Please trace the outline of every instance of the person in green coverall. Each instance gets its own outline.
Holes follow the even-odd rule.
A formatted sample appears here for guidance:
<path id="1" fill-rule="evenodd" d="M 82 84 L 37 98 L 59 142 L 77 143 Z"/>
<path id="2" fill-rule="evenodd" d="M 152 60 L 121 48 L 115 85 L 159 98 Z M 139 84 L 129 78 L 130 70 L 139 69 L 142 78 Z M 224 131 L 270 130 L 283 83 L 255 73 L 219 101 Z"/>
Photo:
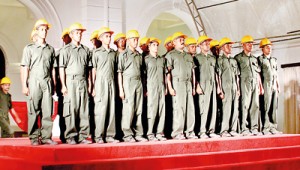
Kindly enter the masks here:
<path id="1" fill-rule="evenodd" d="M 52 119 L 53 109 L 53 104 L 52 95 L 55 91 L 56 80 L 55 77 L 55 69 L 56 65 L 55 52 L 53 47 L 46 43 L 46 39 L 48 30 L 50 28 L 50 24 L 44 19 L 39 19 L 34 26 L 34 30 L 36 30 L 37 38 L 36 42 L 28 45 L 24 49 L 21 64 L 21 73 L 22 91 L 27 97 L 28 121 L 28 135 L 32 145 L 47 144 L 54 145 L 58 144 L 50 138 L 52 138 L 52 131 L 53 123 Z M 38 126 L 38 118 L 41 118 L 41 127 Z"/>

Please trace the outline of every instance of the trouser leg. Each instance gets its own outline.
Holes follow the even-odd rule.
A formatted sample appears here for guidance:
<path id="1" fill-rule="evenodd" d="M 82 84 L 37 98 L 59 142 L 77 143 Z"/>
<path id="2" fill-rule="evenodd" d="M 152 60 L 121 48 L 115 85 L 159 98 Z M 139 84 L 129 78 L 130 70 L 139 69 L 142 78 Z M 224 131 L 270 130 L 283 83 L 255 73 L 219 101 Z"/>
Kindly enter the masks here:
<path id="1" fill-rule="evenodd" d="M 115 137 L 116 133 L 115 115 L 115 84 L 112 82 L 110 82 L 109 87 L 109 94 L 107 99 L 108 99 L 108 117 L 108 123 L 106 135 L 111 137 Z"/>
<path id="2" fill-rule="evenodd" d="M 134 107 L 135 89 L 135 84 L 132 88 L 132 83 L 130 83 L 130 80 L 128 80 L 124 79 L 123 82 L 124 91 L 125 95 L 125 99 L 123 101 L 122 119 L 121 122 L 122 126 L 122 130 L 124 134 L 124 138 L 125 137 L 132 135 L 133 135 L 133 131 L 131 130 L 131 126 L 134 114 Z"/>
<path id="3" fill-rule="evenodd" d="M 41 109 L 42 91 L 40 85 L 40 81 L 35 80 L 33 79 L 29 79 L 29 90 L 30 92 L 27 99 L 28 118 L 28 135 L 30 140 L 38 140 L 38 139 L 40 135 L 40 129 L 37 122 L 38 122 L 38 116 L 41 115 Z"/>
<path id="4" fill-rule="evenodd" d="M 258 129 L 259 127 L 259 121 L 260 123 L 259 114 L 259 93 L 258 84 L 257 87 L 255 85 L 254 90 L 252 93 L 252 96 L 250 110 L 250 120 L 251 130 Z"/>
<path id="5" fill-rule="evenodd" d="M 143 104 L 143 89 L 141 81 L 137 82 L 137 87 L 135 91 L 135 107 L 136 113 L 135 113 L 137 117 L 136 123 L 136 127 L 135 132 L 136 132 L 136 136 L 140 136 L 143 135 L 143 129 L 142 120 Z"/>
<path id="6" fill-rule="evenodd" d="M 185 133 L 188 135 L 192 133 L 194 134 L 195 118 L 195 111 L 193 98 L 192 91 L 192 86 L 190 82 L 186 82 L 186 89 L 187 87 L 186 96 L 186 127 Z"/>
<path id="7" fill-rule="evenodd" d="M 229 127 L 230 119 L 232 111 L 232 103 L 233 99 L 231 89 L 227 90 L 224 90 L 224 99 L 222 101 L 222 116 L 221 129 L 220 133 L 224 132 L 225 131 L 229 131 Z"/>
<path id="8" fill-rule="evenodd" d="M 79 107 L 80 96 L 78 86 L 79 88 L 79 84 L 78 81 L 69 79 L 68 80 L 68 76 L 66 80 L 68 92 L 64 97 L 63 115 L 65 119 L 66 127 L 65 134 L 65 138 L 68 139 L 73 138 L 78 136 L 78 132 L 76 127 L 75 120 L 77 119 Z"/>
<path id="9" fill-rule="evenodd" d="M 80 81 L 79 90 L 80 97 L 79 104 L 79 122 L 79 136 L 78 140 L 79 142 L 89 137 L 90 133 L 89 115 L 89 111 L 88 94 L 86 81 Z"/>
<path id="10" fill-rule="evenodd" d="M 235 94 L 237 93 L 233 94 L 233 100 L 232 111 L 232 115 L 230 127 L 231 131 L 239 132 L 238 131 L 238 124 L 239 108 L 239 96 L 238 96 Z"/>
<path id="11" fill-rule="evenodd" d="M 212 93 L 210 99 L 210 103 L 209 108 L 211 108 L 211 112 L 207 114 L 211 114 L 211 119 L 207 121 L 209 121 L 210 122 L 208 132 L 213 133 L 215 132 L 216 124 L 217 117 L 217 113 L 216 104 L 217 106 L 216 99 L 216 90 L 214 85 L 213 88 Z"/>
<path id="12" fill-rule="evenodd" d="M 41 108 L 42 106 L 41 123 L 41 135 L 42 141 L 45 141 L 51 139 L 52 135 L 53 122 L 52 120 L 53 106 L 53 102 L 51 92 L 51 85 L 50 81 L 46 82 L 41 83 L 41 88 L 43 92 L 42 103 Z"/>
<path id="13" fill-rule="evenodd" d="M 165 109 L 166 111 L 165 106 L 165 89 L 163 85 L 162 85 L 160 90 L 158 101 L 159 101 L 158 104 L 159 108 L 158 106 L 158 115 L 159 117 L 157 129 L 157 134 L 162 134 L 164 130 L 165 124 Z"/>
<path id="14" fill-rule="evenodd" d="M 241 100 L 241 130 L 242 132 L 250 129 L 248 127 L 248 124 L 247 118 L 249 113 L 249 108 L 251 100 L 252 95 L 251 84 L 247 83 L 241 83 L 241 95 L 242 93 Z"/>
<path id="15" fill-rule="evenodd" d="M 174 80 L 173 85 L 175 92 L 176 90 L 176 95 L 174 96 L 172 96 L 173 106 L 173 119 L 172 132 L 171 136 L 174 137 L 179 134 L 182 134 L 184 129 L 185 116 L 186 108 L 186 87 L 184 84 L 184 82 L 175 82 Z"/>
<path id="16" fill-rule="evenodd" d="M 211 89 L 207 88 L 206 89 L 205 91 L 204 89 L 204 93 L 203 95 L 199 95 L 199 99 L 200 115 L 200 130 L 199 135 L 203 133 L 207 132 L 206 127 L 208 119 L 208 113 L 211 100 L 211 97 L 212 93 Z"/>

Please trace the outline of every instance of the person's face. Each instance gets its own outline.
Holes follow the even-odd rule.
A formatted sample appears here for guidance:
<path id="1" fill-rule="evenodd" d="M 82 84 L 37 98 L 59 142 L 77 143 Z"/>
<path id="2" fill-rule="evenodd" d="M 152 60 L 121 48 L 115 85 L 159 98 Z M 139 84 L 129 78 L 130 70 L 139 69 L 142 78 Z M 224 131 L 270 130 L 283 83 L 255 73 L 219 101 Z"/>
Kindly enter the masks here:
<path id="1" fill-rule="evenodd" d="M 135 38 L 130 38 L 126 41 L 128 41 L 128 45 L 132 48 L 134 49 L 137 48 L 138 44 L 138 39 L 140 38 L 133 37 Z"/>
<path id="2" fill-rule="evenodd" d="M 8 93 L 8 92 L 10 88 L 10 84 L 2 84 L 1 87 L 3 91 L 5 94 Z"/>
<path id="3" fill-rule="evenodd" d="M 191 54 L 196 54 L 196 44 L 190 44 L 192 45 L 188 45 L 187 48 L 188 52 Z"/>
<path id="4" fill-rule="evenodd" d="M 100 42 L 101 40 L 102 44 L 109 45 L 111 41 L 111 34 L 109 33 L 103 33 L 100 37 Z"/>
<path id="5" fill-rule="evenodd" d="M 141 50 L 144 52 L 148 51 L 148 45 L 144 44 L 140 46 Z"/>
<path id="6" fill-rule="evenodd" d="M 117 42 L 117 44 L 118 48 L 122 48 L 122 49 L 126 48 L 126 42 L 125 38 L 120 38 Z"/>
<path id="7" fill-rule="evenodd" d="M 200 48 L 203 53 L 208 53 L 210 49 L 210 41 L 206 40 L 207 41 L 204 41 L 201 43 L 199 45 Z"/>
<path id="8" fill-rule="evenodd" d="M 271 54 L 272 52 L 272 46 L 270 45 L 265 45 L 262 49 L 263 54 L 267 56 Z"/>
<path id="9" fill-rule="evenodd" d="M 158 43 L 154 41 L 155 42 L 151 42 L 149 45 L 149 51 L 152 53 L 157 53 L 158 52 L 158 48 L 159 44 Z"/>
<path id="10" fill-rule="evenodd" d="M 68 44 L 72 41 L 69 35 L 70 34 L 66 34 L 65 36 L 64 34 L 63 41 L 65 44 Z"/>
<path id="11" fill-rule="evenodd" d="M 253 42 L 246 42 L 248 43 L 243 43 L 242 46 L 243 46 L 243 50 L 247 53 L 251 52 L 253 48 Z"/>
<path id="12" fill-rule="evenodd" d="M 47 35 L 48 30 L 48 26 L 42 25 L 37 28 L 37 32 L 36 33 L 38 38 L 45 39 Z"/>
<path id="13" fill-rule="evenodd" d="M 174 46 L 172 42 L 170 42 L 166 44 L 165 47 L 168 52 L 174 49 Z"/>
<path id="14" fill-rule="evenodd" d="M 83 31 L 81 30 L 74 30 L 70 32 L 70 39 L 71 37 L 72 41 L 76 41 L 74 42 L 80 43 L 81 41 Z"/>
<path id="15" fill-rule="evenodd" d="M 227 54 L 231 54 L 232 48 L 232 44 L 228 44 L 230 43 L 223 45 L 222 47 L 222 51 Z"/>
<path id="16" fill-rule="evenodd" d="M 174 47 L 177 49 L 183 50 L 185 46 L 184 45 L 184 38 L 182 37 L 178 37 L 180 38 L 175 38 L 177 39 L 173 40 Z"/>

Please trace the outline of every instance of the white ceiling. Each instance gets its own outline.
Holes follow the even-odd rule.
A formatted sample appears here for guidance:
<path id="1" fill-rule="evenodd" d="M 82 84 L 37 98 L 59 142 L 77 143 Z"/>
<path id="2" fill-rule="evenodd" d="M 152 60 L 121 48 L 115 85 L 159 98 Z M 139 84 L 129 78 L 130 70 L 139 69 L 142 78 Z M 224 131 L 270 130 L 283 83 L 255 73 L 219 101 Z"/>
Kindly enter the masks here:
<path id="1" fill-rule="evenodd" d="M 239 41 L 243 36 L 248 34 L 253 36 L 255 39 L 259 38 L 283 35 L 286 35 L 289 31 L 300 30 L 300 10 L 300 0 L 238 0 L 238 1 L 230 3 L 212 7 L 199 10 L 206 29 L 208 35 L 214 38 L 219 39 L 225 36 L 231 37 L 235 41 Z M 227 2 L 232 0 L 194 0 L 198 7 L 203 7 L 219 3 Z"/>

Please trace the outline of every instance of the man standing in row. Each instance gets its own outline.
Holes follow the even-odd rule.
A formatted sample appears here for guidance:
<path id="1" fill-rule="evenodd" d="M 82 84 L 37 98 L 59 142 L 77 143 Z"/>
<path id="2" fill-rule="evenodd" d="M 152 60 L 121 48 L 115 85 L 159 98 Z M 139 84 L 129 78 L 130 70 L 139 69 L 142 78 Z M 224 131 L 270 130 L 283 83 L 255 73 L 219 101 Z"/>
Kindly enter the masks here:
<path id="1" fill-rule="evenodd" d="M 260 45 L 259 45 L 262 50 L 263 54 L 259 57 L 259 63 L 262 69 L 261 72 L 262 82 L 264 90 L 263 100 L 262 107 L 262 115 L 263 129 L 262 131 L 264 135 L 275 134 L 279 134 L 283 133 L 279 131 L 277 129 L 277 113 L 278 101 L 279 85 L 277 71 L 277 59 L 273 57 L 271 57 L 272 49 L 272 44 L 270 40 L 266 38 L 265 38 L 261 40 Z"/>
<path id="2" fill-rule="evenodd" d="M 200 128 L 199 137 L 204 139 L 207 138 L 214 138 L 219 136 L 215 134 L 216 112 L 216 75 L 215 70 L 216 62 L 216 58 L 209 54 L 210 48 L 210 42 L 212 39 L 204 35 L 199 37 L 197 42 L 199 45 L 201 51 L 200 54 L 196 55 L 197 62 L 199 65 L 199 75 L 198 79 L 199 81 L 197 85 L 197 92 L 199 95 L 200 119 Z"/>
<path id="3" fill-rule="evenodd" d="M 259 127 L 259 94 L 263 94 L 263 89 L 261 84 L 261 80 L 259 75 L 261 70 L 258 64 L 258 60 L 251 54 L 253 47 L 253 40 L 252 36 L 247 35 L 242 38 L 241 42 L 243 49 L 243 51 L 234 57 L 238 64 L 241 73 L 240 77 L 241 97 L 241 130 L 243 136 L 258 135 L 260 134 L 258 129 Z M 246 121 L 248 116 L 250 117 L 250 122 Z"/>
<path id="4" fill-rule="evenodd" d="M 40 19 L 35 23 L 34 30 L 36 30 L 37 39 L 35 43 L 27 45 L 24 49 L 21 64 L 21 71 L 22 91 L 28 98 L 27 104 L 28 112 L 28 135 L 30 139 L 32 145 L 46 144 L 55 145 L 58 143 L 51 139 L 52 135 L 52 129 L 53 123 L 52 119 L 53 107 L 52 92 L 56 90 L 51 87 L 55 87 L 56 83 L 55 78 L 55 52 L 53 47 L 46 43 L 47 32 L 50 27 L 49 23 L 44 19 Z M 39 127 L 38 122 L 38 118 L 42 119 L 41 120 L 41 127 Z"/>
<path id="5" fill-rule="evenodd" d="M 138 45 L 139 33 L 135 30 L 129 30 L 126 35 L 128 46 L 124 52 L 119 54 L 118 61 L 118 72 L 119 94 L 120 97 L 123 101 L 122 122 L 121 122 L 124 135 L 123 140 L 126 142 L 136 142 L 134 141 L 143 142 L 148 140 L 143 137 L 142 115 L 143 97 L 142 74 L 142 57 L 140 53 L 136 49 Z M 135 115 L 136 117 L 136 123 L 133 122 Z M 133 133 L 132 129 L 135 131 Z"/>
<path id="6" fill-rule="evenodd" d="M 65 137 L 68 144 L 76 144 L 76 138 L 79 143 L 85 144 L 89 144 L 92 142 L 87 139 L 90 133 L 89 118 L 88 94 L 91 89 L 90 72 L 88 68 L 92 66 L 90 53 L 89 48 L 81 44 L 82 33 L 86 30 L 80 23 L 75 23 L 70 26 L 69 31 L 69 35 L 72 40 L 69 44 L 65 46 L 61 49 L 59 61 L 61 84 L 62 82 L 62 93 L 64 96 L 64 108 L 63 115 L 65 119 L 66 125 Z"/>
<path id="7" fill-rule="evenodd" d="M 165 58 L 158 55 L 158 47 L 161 41 L 156 38 L 149 38 L 149 54 L 145 58 L 145 63 L 146 83 L 147 107 L 148 129 L 147 138 L 148 136 L 149 141 L 165 141 L 166 139 L 164 135 L 165 115 L 165 95 L 167 94 L 165 76 L 166 65 Z M 158 119 L 157 128 L 155 131 L 154 127 L 156 118 Z"/>
<path id="8" fill-rule="evenodd" d="M 117 63 L 116 53 L 109 45 L 111 41 L 111 36 L 114 32 L 107 27 L 101 27 L 98 32 L 98 38 L 101 42 L 102 46 L 94 51 L 92 59 L 93 67 L 93 74 L 92 78 L 94 86 L 93 93 L 95 104 L 95 132 L 95 142 L 100 144 L 105 142 L 110 143 L 116 143 L 120 141 L 115 140 L 116 131 L 115 118 L 115 80 L 114 82 L 115 67 Z M 107 127 L 105 127 L 106 123 L 107 119 Z"/>
<path id="9" fill-rule="evenodd" d="M 231 57 L 232 46 L 233 42 L 229 38 L 225 37 L 225 38 L 221 39 L 219 46 L 220 46 L 220 50 L 224 53 L 217 60 L 217 71 L 219 78 L 219 86 L 220 90 L 217 96 L 222 100 L 221 111 L 221 125 L 220 136 L 225 137 L 238 136 L 237 130 L 238 126 L 238 109 L 240 92 L 239 85 L 239 69 L 236 60 Z"/>
<path id="10" fill-rule="evenodd" d="M 167 78 L 168 82 L 168 88 L 170 93 L 172 97 L 173 109 L 173 128 L 172 135 L 173 139 L 179 140 L 188 139 L 195 139 L 197 138 L 194 133 L 195 117 L 193 98 L 193 94 L 195 94 L 195 76 L 194 69 L 195 67 L 192 56 L 184 51 L 184 40 L 187 36 L 180 32 L 173 33 L 172 39 L 175 49 L 171 51 L 166 55 L 168 72 Z"/>

